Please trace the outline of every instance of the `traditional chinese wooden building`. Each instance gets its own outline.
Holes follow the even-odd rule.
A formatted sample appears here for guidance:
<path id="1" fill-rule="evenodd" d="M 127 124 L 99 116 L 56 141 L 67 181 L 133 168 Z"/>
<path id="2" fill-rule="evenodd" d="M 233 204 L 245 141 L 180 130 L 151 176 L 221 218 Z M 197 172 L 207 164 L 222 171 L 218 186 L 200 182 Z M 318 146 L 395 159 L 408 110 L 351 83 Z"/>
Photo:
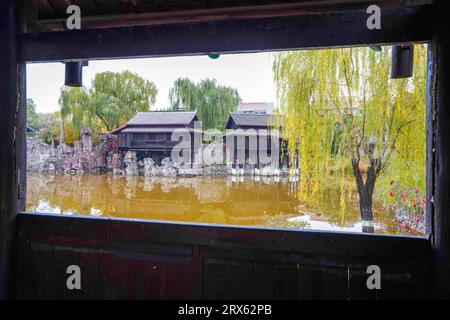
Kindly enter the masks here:
<path id="1" fill-rule="evenodd" d="M 450 298 L 450 125 L 450 46 L 447 1 L 439 0 L 405 1 L 401 0 L 219 1 L 153 1 L 131 0 L 90 1 L 42 0 L 2 0 L 0 4 L 0 120 L 0 299 L 111 299 L 115 298 L 166 299 L 349 299 Z M 220 226 L 102 218 L 30 213 L 26 213 L 26 65 L 30 63 L 193 55 L 218 54 L 363 46 L 396 46 L 427 43 L 429 48 L 427 98 L 427 199 L 425 236 L 417 237 Z M 80 30 L 65 30 L 67 3 L 79 4 L 83 17 Z M 78 265 L 83 272 L 82 290 L 67 290 L 67 267 Z M 367 7 L 377 4 L 382 12 L 381 29 L 367 29 Z M 381 267 L 381 290 L 369 290 L 367 286 L 367 268 L 372 265 Z"/>
<path id="2" fill-rule="evenodd" d="M 263 164 L 260 155 L 265 153 L 268 157 L 272 156 L 272 140 L 274 137 L 279 140 L 277 141 L 278 148 L 277 153 L 273 155 L 278 159 L 276 164 L 272 164 L 277 170 L 281 167 L 287 168 L 289 164 L 289 158 L 287 150 L 287 142 L 283 140 L 281 130 L 273 125 L 272 115 L 258 109 L 254 110 L 246 109 L 246 111 L 231 112 L 226 125 L 226 134 L 227 148 L 233 148 L 233 152 L 230 156 L 232 160 L 232 164 L 233 168 L 254 168 L 259 169 L 267 164 Z M 240 151 L 244 158 L 239 160 Z M 272 130 L 277 130 L 276 135 Z"/>
<path id="3" fill-rule="evenodd" d="M 154 112 L 140 112 L 127 123 L 119 128 L 110 133 L 118 136 L 118 144 L 119 150 L 126 151 L 136 151 L 139 160 L 150 157 L 159 165 L 162 159 L 170 156 L 174 146 L 180 143 L 179 139 L 173 135 L 177 130 L 181 133 L 189 133 L 190 137 L 190 144 L 192 149 L 191 156 L 191 163 L 193 163 L 195 134 L 199 134 L 201 144 L 201 131 L 195 129 L 195 124 L 198 120 L 196 112 L 182 112 L 156 111 Z"/>

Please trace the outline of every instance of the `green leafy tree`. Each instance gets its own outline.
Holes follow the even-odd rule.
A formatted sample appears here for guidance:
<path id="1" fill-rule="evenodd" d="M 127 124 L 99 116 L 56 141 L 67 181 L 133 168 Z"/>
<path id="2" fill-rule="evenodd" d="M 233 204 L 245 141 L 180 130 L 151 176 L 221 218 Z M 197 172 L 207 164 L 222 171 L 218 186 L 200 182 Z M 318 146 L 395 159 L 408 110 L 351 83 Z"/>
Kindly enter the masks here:
<path id="1" fill-rule="evenodd" d="M 36 111 L 36 105 L 33 99 L 29 98 L 28 100 L 27 98 L 27 125 L 31 127 L 34 131 L 38 130 L 39 122 L 39 117 Z"/>
<path id="2" fill-rule="evenodd" d="M 71 124 L 75 132 L 75 137 L 78 138 L 80 129 L 85 125 L 89 125 L 92 126 L 94 116 L 89 107 L 89 99 L 88 94 L 84 88 L 72 87 L 62 87 L 60 91 L 60 96 L 59 100 L 61 120 L 61 142 L 65 143 L 65 121 L 70 118 Z"/>
<path id="3" fill-rule="evenodd" d="M 169 95 L 171 106 L 171 110 L 177 111 L 182 109 L 192 111 L 197 110 L 198 115 L 204 129 L 213 129 L 224 130 L 230 112 L 235 111 L 241 99 L 237 90 L 231 87 L 223 86 L 219 85 L 216 80 L 207 79 L 201 81 L 197 84 L 186 78 L 180 78 L 175 81 L 173 87 L 169 90 Z"/>
<path id="4" fill-rule="evenodd" d="M 129 71 L 125 71 L 121 73 L 107 72 L 98 73 L 92 82 L 92 86 L 89 92 L 89 104 L 88 102 L 89 113 L 95 115 L 109 131 L 114 129 L 130 119 L 138 112 L 142 112 L 149 111 L 151 106 L 155 104 L 157 92 L 157 88 L 153 83 L 142 78 L 136 74 Z"/>
<path id="5" fill-rule="evenodd" d="M 415 185 L 423 190 L 425 186 L 425 124 L 426 50 L 425 46 L 416 46 L 414 78 L 394 80 L 390 78 L 391 60 L 391 51 L 386 49 L 381 52 L 376 52 L 368 48 L 324 50 L 316 50 L 280 53 L 275 56 L 274 69 L 280 107 L 280 117 L 277 121 L 282 121 L 284 134 L 289 140 L 289 148 L 292 153 L 298 150 L 301 161 L 301 185 L 300 198 L 305 199 L 313 199 L 334 180 L 340 181 L 341 206 L 345 208 L 346 200 L 353 185 L 347 182 L 353 180 L 358 194 L 361 219 L 367 221 L 373 221 L 373 197 L 377 181 L 396 180 L 407 185 Z M 363 227 L 365 232 L 373 232 L 373 227 Z"/>
<path id="6" fill-rule="evenodd" d="M 91 89 L 62 87 L 59 100 L 61 119 L 61 141 L 64 142 L 65 127 L 65 120 L 69 119 L 77 138 L 81 129 L 85 124 L 96 130 L 99 126 L 110 132 L 133 117 L 137 112 L 149 110 L 156 100 L 157 90 L 154 84 L 129 71 L 125 71 L 120 73 L 108 72 L 98 73 L 92 81 Z"/>
<path id="7" fill-rule="evenodd" d="M 58 141 L 59 141 L 61 134 L 61 119 L 60 112 L 58 111 L 53 113 L 39 113 L 38 116 L 39 117 L 38 134 L 41 140 L 46 143 L 50 145 L 54 135 L 56 136 Z"/>

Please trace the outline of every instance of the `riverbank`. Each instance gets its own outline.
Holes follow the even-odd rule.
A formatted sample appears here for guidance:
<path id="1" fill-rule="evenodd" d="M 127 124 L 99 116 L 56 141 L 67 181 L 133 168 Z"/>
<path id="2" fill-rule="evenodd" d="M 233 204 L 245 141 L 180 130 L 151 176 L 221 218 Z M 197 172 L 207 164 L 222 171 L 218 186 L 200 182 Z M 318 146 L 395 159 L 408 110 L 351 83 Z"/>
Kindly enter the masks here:
<path id="1" fill-rule="evenodd" d="M 273 168 L 269 166 L 257 168 L 251 165 L 246 165 L 236 168 L 216 161 L 217 150 L 223 150 L 223 144 L 203 144 L 200 153 L 195 155 L 196 163 L 180 163 L 172 162 L 170 158 L 162 159 L 161 165 L 157 165 L 152 158 L 138 159 L 136 152 L 124 152 L 118 150 L 117 139 L 114 135 L 102 135 L 100 143 L 94 146 L 90 132 L 86 130 L 81 132 L 81 138 L 71 146 L 63 144 L 55 147 L 42 142 L 36 137 L 27 137 L 27 170 L 30 172 L 68 174 L 72 175 L 90 173 L 88 174 L 110 173 L 114 175 L 133 176 L 164 176 L 168 177 L 181 176 L 223 176 L 227 175 L 240 176 L 298 176 L 299 171 L 286 168 Z"/>

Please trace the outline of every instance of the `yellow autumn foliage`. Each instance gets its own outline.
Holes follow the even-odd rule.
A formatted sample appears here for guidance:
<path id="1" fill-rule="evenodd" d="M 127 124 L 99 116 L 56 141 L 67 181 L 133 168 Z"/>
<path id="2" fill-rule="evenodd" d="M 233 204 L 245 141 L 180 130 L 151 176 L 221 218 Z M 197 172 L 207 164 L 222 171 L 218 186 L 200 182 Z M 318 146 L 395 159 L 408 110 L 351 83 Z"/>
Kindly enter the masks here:
<path id="1" fill-rule="evenodd" d="M 273 70 L 277 89 L 279 110 L 274 120 L 279 125 L 283 124 L 283 135 L 289 139 L 289 150 L 293 155 L 298 149 L 301 176 L 300 199 L 320 202 L 321 191 L 337 181 L 341 193 L 340 202 L 344 209 L 348 197 L 355 185 L 351 164 L 351 159 L 360 159 L 359 166 L 364 172 L 371 160 L 369 146 L 374 145 L 373 157 L 383 161 L 382 169 L 375 186 L 375 192 L 386 193 L 392 180 L 409 188 L 418 188 L 421 192 L 425 192 L 426 96 L 427 50 L 426 45 L 415 45 L 414 77 L 406 79 L 391 79 L 391 49 L 385 46 L 380 53 L 367 48 L 350 48 L 323 50 L 311 50 L 276 53 Z"/>

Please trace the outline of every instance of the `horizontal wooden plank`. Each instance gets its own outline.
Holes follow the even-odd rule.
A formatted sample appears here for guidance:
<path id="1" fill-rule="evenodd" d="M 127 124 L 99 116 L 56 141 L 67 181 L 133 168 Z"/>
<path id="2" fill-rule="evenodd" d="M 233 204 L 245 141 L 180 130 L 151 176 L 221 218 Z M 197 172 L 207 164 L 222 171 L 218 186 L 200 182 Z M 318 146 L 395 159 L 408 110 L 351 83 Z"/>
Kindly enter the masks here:
<path id="1" fill-rule="evenodd" d="M 235 2 L 215 7 L 214 3 L 206 7 L 191 5 L 193 1 L 184 1 L 182 6 L 177 6 L 176 9 L 144 7 L 134 3 L 130 6 L 120 6 L 109 0 L 101 2 L 97 0 L 99 10 L 95 11 L 92 7 L 93 3 L 89 0 L 78 0 L 74 2 L 79 5 L 83 16 L 82 25 L 83 29 L 165 24 L 178 23 L 188 23 L 218 20 L 243 19 L 249 19 L 310 14 L 329 13 L 356 10 L 364 10 L 370 5 L 376 4 L 381 8 L 398 7 L 405 6 L 402 0 L 324 0 L 296 1 L 274 1 L 272 5 L 268 0 L 262 4 Z M 49 20 L 49 15 L 44 13 L 34 22 L 52 30 L 64 31 L 64 26 L 67 15 L 54 15 Z M 429 4 L 433 0 L 417 0 L 411 5 L 420 5 Z"/>
<path id="2" fill-rule="evenodd" d="M 22 35 L 22 51 L 21 60 L 25 62 L 40 62 L 79 59 L 109 59 L 208 54 L 212 52 L 223 53 L 253 52 L 298 49 L 394 44 L 412 42 L 423 42 L 431 40 L 431 5 L 409 7 L 387 8 L 382 11 L 382 30 L 369 30 L 366 26 L 367 14 L 365 10 L 348 12 L 254 19 L 201 22 L 197 23 L 145 26 L 35 33 L 26 33 Z"/>
<path id="3" fill-rule="evenodd" d="M 18 217 L 19 242 L 17 267 L 18 271 L 17 298 L 50 298 L 79 299 L 83 298 L 112 299 L 183 299 L 187 298 L 224 299 L 336 299 L 429 297 L 429 259 L 430 245 L 428 239 L 358 234 L 305 231 L 296 231 L 143 221 L 20 213 Z M 367 265 L 377 264 L 382 268 L 385 290 L 381 296 L 372 294 L 365 288 Z M 83 272 L 83 290 L 79 292 L 68 292 L 65 285 L 67 265 L 79 265 Z"/>
<path id="4" fill-rule="evenodd" d="M 270 250 L 276 252 L 283 252 L 319 254 L 350 255 L 360 257 L 379 257 L 397 259 L 429 259 L 430 242 L 425 238 L 351 233 L 265 229 L 250 227 L 236 227 L 212 225 L 170 223 L 170 222 L 79 217 L 30 213 L 21 213 L 18 217 L 19 229 L 21 233 L 25 233 L 35 241 L 53 243 L 66 246 L 101 247 L 110 246 L 114 243 L 118 243 L 125 249 L 132 251 L 144 250 L 148 244 L 152 244 L 148 250 L 153 251 L 159 248 L 156 243 L 169 244 L 175 244 L 171 252 L 184 255 L 186 250 L 183 246 L 194 245 L 207 246 L 221 248 Z M 294 262 L 296 257 L 291 257 Z"/>

